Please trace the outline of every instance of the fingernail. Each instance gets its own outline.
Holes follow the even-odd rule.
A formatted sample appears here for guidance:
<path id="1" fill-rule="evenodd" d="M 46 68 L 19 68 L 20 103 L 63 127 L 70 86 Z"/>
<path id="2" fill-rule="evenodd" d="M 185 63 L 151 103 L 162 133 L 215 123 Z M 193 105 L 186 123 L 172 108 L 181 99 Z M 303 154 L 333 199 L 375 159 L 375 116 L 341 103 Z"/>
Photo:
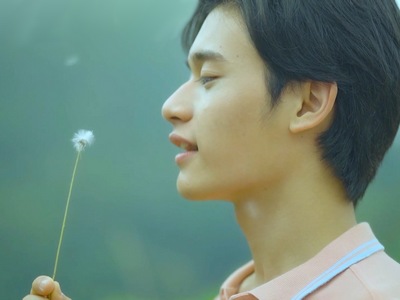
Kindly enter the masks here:
<path id="1" fill-rule="evenodd" d="M 51 279 L 49 278 L 45 278 L 40 282 L 39 286 L 39 290 L 43 292 L 45 291 L 48 284 L 50 283 Z"/>

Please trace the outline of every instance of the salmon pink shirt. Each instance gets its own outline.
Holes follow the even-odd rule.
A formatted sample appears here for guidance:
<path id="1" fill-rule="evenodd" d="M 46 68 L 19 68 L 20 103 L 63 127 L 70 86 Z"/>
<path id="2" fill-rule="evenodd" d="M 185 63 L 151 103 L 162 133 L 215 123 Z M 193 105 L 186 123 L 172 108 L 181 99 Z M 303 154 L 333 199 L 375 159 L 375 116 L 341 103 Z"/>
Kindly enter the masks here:
<path id="1" fill-rule="evenodd" d="M 349 300 L 361 300 L 378 299 L 391 300 L 400 299 L 400 265 L 385 253 L 383 247 L 378 241 L 367 223 L 361 223 L 346 232 L 328 245 L 314 257 L 308 261 L 288 272 L 250 291 L 238 293 L 242 282 L 255 271 L 253 262 L 248 263 L 233 273 L 221 287 L 219 296 L 214 300 L 298 300 L 302 299 L 313 300 L 328 300 L 332 299 Z"/>

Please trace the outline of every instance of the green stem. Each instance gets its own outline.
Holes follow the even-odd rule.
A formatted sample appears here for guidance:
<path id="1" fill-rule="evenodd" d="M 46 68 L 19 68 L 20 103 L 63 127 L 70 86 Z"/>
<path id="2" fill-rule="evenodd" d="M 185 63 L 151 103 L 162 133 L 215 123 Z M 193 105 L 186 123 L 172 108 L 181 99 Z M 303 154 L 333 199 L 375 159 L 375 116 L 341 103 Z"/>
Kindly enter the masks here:
<path id="1" fill-rule="evenodd" d="M 55 261 L 53 274 L 52 279 L 55 280 L 58 263 L 61 246 L 63 239 L 64 231 L 66 223 L 71 195 L 76 172 L 78 163 L 80 156 L 80 151 L 78 151 L 73 171 L 68 194 L 67 201 L 64 214 L 60 236 L 57 249 Z"/>

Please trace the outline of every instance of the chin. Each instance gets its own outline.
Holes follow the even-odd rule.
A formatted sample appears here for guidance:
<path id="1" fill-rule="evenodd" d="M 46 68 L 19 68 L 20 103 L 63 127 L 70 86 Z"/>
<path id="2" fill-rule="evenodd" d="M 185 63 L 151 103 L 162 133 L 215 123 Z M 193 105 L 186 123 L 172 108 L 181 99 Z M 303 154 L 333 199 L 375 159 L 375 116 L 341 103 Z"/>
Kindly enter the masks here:
<path id="1" fill-rule="evenodd" d="M 178 176 L 176 184 L 176 187 L 179 194 L 184 198 L 188 200 L 202 200 L 202 198 L 197 190 L 199 189 L 192 185 L 194 184 L 189 180 L 185 180 L 179 176 Z"/>
<path id="2" fill-rule="evenodd" d="M 199 201 L 210 200 L 205 197 L 200 193 L 197 192 L 192 189 L 187 188 L 183 188 L 178 186 L 178 188 L 177 189 L 179 194 L 184 198 L 188 200 L 197 201 Z"/>
<path id="3" fill-rule="evenodd" d="M 207 201 L 218 200 L 222 200 L 221 198 L 216 196 L 215 193 L 212 193 L 200 187 L 194 187 L 193 185 L 187 186 L 189 185 L 180 184 L 178 180 L 177 185 L 177 189 L 179 194 L 184 198 L 188 200 L 195 201 Z"/>

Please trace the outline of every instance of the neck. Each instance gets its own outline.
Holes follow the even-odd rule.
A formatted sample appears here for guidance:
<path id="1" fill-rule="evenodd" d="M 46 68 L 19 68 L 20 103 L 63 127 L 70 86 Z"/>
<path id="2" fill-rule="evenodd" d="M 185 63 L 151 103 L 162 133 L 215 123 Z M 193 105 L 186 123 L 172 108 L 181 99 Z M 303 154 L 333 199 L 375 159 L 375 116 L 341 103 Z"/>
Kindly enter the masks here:
<path id="1" fill-rule="evenodd" d="M 242 197 L 234 201 L 237 220 L 248 242 L 254 260 L 255 272 L 242 286 L 242 290 L 248 290 L 268 281 L 292 269 L 313 257 L 326 245 L 356 224 L 353 205 L 347 200 L 341 184 L 323 168 L 318 172 L 304 172 L 300 174 L 293 174 L 282 183 L 267 190 Z"/>

